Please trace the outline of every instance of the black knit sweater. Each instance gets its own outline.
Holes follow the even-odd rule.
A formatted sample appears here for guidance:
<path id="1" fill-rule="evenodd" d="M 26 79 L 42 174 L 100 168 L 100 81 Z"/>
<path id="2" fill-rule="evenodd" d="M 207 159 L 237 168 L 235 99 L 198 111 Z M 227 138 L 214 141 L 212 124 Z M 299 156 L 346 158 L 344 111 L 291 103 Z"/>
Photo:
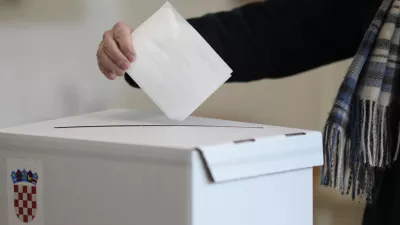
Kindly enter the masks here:
<path id="1" fill-rule="evenodd" d="M 189 23 L 197 30 L 233 70 L 232 77 L 228 82 L 247 82 L 267 78 L 281 78 L 289 76 L 321 66 L 352 57 L 355 53 L 363 36 L 382 0 L 267 0 L 269 1 L 248 4 L 232 10 L 209 14 L 196 18 L 187 19 Z M 139 87 L 129 76 L 124 77 L 133 87 Z"/>

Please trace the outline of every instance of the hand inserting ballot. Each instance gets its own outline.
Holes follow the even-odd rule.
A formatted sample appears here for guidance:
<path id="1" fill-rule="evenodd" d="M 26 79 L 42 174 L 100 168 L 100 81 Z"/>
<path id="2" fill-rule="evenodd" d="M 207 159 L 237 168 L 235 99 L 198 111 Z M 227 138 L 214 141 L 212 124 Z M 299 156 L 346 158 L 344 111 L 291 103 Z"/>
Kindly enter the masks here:
<path id="1" fill-rule="evenodd" d="M 97 60 L 100 71 L 105 75 L 108 79 L 113 80 L 118 76 L 123 76 L 125 72 L 130 66 L 130 65 L 135 59 L 135 52 L 132 41 L 131 37 L 133 30 L 127 23 L 119 22 L 114 25 L 112 29 L 104 32 L 103 39 L 100 43 L 97 52 Z"/>

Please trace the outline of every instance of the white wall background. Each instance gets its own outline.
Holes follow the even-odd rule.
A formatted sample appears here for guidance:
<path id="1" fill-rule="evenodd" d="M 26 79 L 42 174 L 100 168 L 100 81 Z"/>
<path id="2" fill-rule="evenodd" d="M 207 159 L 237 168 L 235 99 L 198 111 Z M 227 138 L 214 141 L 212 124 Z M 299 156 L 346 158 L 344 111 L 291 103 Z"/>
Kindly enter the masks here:
<path id="1" fill-rule="evenodd" d="M 139 90 L 132 90 L 122 79 L 112 82 L 105 79 L 98 70 L 95 56 L 97 47 L 103 32 L 119 20 L 126 21 L 136 27 L 162 4 L 163 0 L 44 0 L 0 0 L 0 128 L 30 122 L 118 107 L 130 107 L 149 110 L 156 109 L 152 102 Z M 338 86 L 350 61 L 346 61 L 308 72 L 295 77 L 283 80 L 267 80 L 246 84 L 232 84 L 224 86 L 196 111 L 195 115 L 278 125 L 311 129 L 321 129 Z M 361 204 L 351 204 L 329 191 L 320 189 L 316 186 L 316 204 L 315 219 L 317 225 L 349 224 L 353 225 L 360 224 Z M 227 9 L 251 1 L 229 0 L 171 0 L 170 2 L 186 17 L 197 16 L 207 12 Z M 239 96 L 245 99 L 242 103 L 237 100 Z M 341 210 L 333 209 L 338 204 Z M 338 219 L 341 215 L 347 222 Z M 316 173 L 316 184 L 320 181 Z M 345 203 L 347 208 L 342 208 Z"/>
<path id="2" fill-rule="evenodd" d="M 9 126 L 27 122 L 104 109 L 112 107 L 125 106 L 148 109 L 156 109 L 151 101 L 139 91 L 130 89 L 122 79 L 115 82 L 111 82 L 103 78 L 97 68 L 95 53 L 103 32 L 119 20 L 126 21 L 136 27 L 162 4 L 163 0 L 140 1 L 130 0 L 0 0 L 0 100 L 1 104 L 0 117 L 0 127 Z M 227 85 L 210 98 L 195 114 L 199 115 L 262 122 L 310 128 L 317 128 L 321 126 L 320 94 L 318 90 L 321 79 L 329 75 L 325 73 L 315 73 L 278 81 L 265 81 L 242 85 Z M 170 0 L 185 17 L 202 15 L 203 13 L 227 9 L 242 4 L 240 0 Z M 236 96 L 247 96 L 245 102 L 237 102 Z M 301 103 L 295 107 L 292 103 Z"/>

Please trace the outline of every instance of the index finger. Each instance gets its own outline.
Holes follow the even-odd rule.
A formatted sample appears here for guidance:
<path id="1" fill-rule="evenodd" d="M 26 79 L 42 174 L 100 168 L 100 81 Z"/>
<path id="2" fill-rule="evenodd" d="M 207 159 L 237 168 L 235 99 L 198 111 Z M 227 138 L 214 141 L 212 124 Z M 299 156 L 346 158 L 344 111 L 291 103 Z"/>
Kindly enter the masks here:
<path id="1" fill-rule="evenodd" d="M 132 41 L 131 34 L 133 30 L 127 24 L 120 22 L 118 22 L 115 26 L 113 30 L 114 39 L 115 39 L 122 53 L 127 57 L 130 62 L 133 62 L 135 57 L 135 52 L 134 47 Z"/>

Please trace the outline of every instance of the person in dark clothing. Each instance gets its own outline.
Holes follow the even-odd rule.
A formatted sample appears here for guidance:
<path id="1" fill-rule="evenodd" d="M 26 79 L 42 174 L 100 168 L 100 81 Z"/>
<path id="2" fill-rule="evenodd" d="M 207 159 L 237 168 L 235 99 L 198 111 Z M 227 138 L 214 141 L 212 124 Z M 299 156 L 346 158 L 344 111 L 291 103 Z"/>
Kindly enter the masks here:
<path id="1" fill-rule="evenodd" d="M 231 10 L 208 14 L 187 20 L 233 70 L 232 76 L 227 82 L 248 82 L 263 79 L 274 79 L 288 77 L 308 70 L 353 57 L 357 50 L 367 29 L 383 0 L 340 0 L 336 1 L 320 0 L 269 0 L 262 2 L 250 3 Z M 105 32 L 97 52 L 97 58 L 100 70 L 108 79 L 113 80 L 118 76 L 123 76 L 130 85 L 136 88 L 141 88 L 124 72 L 135 59 L 134 44 L 131 39 L 132 29 L 127 24 L 119 22 L 110 30 Z M 400 214 L 395 212 L 400 209 L 400 166 L 397 162 L 393 167 L 384 173 L 379 175 L 375 185 L 374 201 L 366 206 L 363 225 L 385 225 L 400 224 Z"/>

